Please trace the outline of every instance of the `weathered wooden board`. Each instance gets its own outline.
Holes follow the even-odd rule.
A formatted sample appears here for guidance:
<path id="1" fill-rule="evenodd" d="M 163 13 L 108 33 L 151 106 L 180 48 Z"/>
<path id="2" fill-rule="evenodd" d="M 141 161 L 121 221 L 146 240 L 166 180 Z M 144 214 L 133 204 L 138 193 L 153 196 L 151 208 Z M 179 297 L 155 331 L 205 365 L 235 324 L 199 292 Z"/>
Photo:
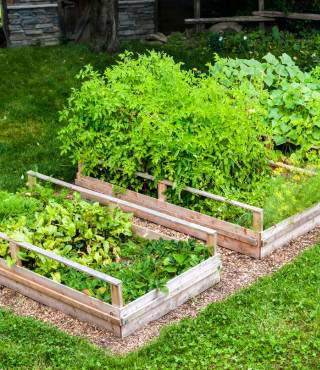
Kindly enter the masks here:
<path id="1" fill-rule="evenodd" d="M 239 16 L 223 17 L 201 18 L 199 18 L 185 19 L 185 23 L 188 24 L 207 24 L 223 22 L 262 22 L 260 21 L 267 22 L 271 22 L 275 20 L 274 18 L 254 15 L 250 16 Z"/>
<path id="2" fill-rule="evenodd" d="M 116 192 L 117 188 L 107 182 L 78 174 L 77 178 L 75 181 L 76 185 L 108 195 L 152 209 L 205 227 L 211 228 L 216 230 L 218 234 L 218 245 L 255 257 L 259 257 L 260 253 L 260 233 L 256 231 L 249 229 L 194 211 L 154 198 L 133 191 L 127 190 L 123 192 Z M 144 218 L 170 228 L 173 226 L 165 220 L 157 219 L 151 215 L 143 214 L 135 212 L 138 217 Z M 203 236 L 196 230 L 192 230 L 187 228 L 182 225 L 177 225 L 175 229 L 182 232 L 203 240 Z"/>
<path id="3" fill-rule="evenodd" d="M 307 20 L 320 21 L 320 14 L 312 13 L 297 13 L 291 12 L 285 13 L 287 12 L 276 11 L 262 10 L 260 11 L 256 11 L 252 12 L 253 15 L 262 17 L 281 18 L 291 19 L 302 20 Z"/>
<path id="4" fill-rule="evenodd" d="M 8 267 L 5 261 L 0 258 L 0 284 L 8 287 L 45 305 L 52 307 L 81 320 L 87 321 L 94 325 L 110 330 L 117 335 L 121 335 L 120 326 L 120 311 L 115 307 L 91 297 L 89 297 L 82 293 L 46 278 L 22 267 L 14 266 Z"/>
<path id="5" fill-rule="evenodd" d="M 122 328 L 122 337 L 127 336 L 142 326 L 150 322 L 159 318 L 188 300 L 188 299 L 197 295 L 220 281 L 220 275 L 219 271 L 221 266 L 221 262 L 219 256 L 214 256 L 182 274 L 176 277 L 167 283 L 168 290 L 167 294 L 155 290 L 142 297 L 122 308 L 121 312 Z"/>
<path id="6" fill-rule="evenodd" d="M 132 228 L 133 234 L 148 240 L 161 240 L 159 239 L 168 240 L 177 240 L 176 238 L 172 237 L 160 232 L 149 229 L 149 228 L 138 225 L 132 225 Z"/>
<path id="7" fill-rule="evenodd" d="M 310 208 L 303 212 L 293 216 L 285 220 L 266 230 L 262 234 L 263 242 L 263 246 L 261 249 L 261 258 L 265 257 L 271 253 L 275 250 L 285 245 L 289 242 L 313 229 L 314 228 L 320 225 L 320 203 L 315 206 Z"/>

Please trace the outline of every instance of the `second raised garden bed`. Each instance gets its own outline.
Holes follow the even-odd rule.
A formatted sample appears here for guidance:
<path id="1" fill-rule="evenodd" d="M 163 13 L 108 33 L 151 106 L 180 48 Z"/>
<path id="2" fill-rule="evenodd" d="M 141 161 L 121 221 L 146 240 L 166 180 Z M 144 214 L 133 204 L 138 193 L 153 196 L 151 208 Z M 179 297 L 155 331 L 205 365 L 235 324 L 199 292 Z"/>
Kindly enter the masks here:
<path id="1" fill-rule="evenodd" d="M 116 187 L 105 181 L 86 176 L 81 173 L 81 167 L 80 165 L 75 182 L 79 186 L 99 192 L 107 195 L 111 195 L 120 199 L 144 206 L 198 225 L 216 230 L 218 235 L 218 245 L 259 259 L 268 255 L 277 249 L 283 246 L 295 238 L 308 232 L 320 224 L 320 203 L 265 230 L 263 228 L 263 209 L 239 202 L 230 200 L 223 197 L 193 188 L 187 187 L 184 190 L 188 192 L 230 204 L 250 211 L 253 215 L 253 223 L 252 228 L 248 228 L 235 224 L 167 202 L 164 193 L 167 187 L 173 185 L 171 181 L 165 180 L 158 183 L 158 199 L 129 190 L 119 193 Z M 154 181 L 153 176 L 143 173 L 137 173 L 137 176 L 149 180 Z M 189 234 L 197 238 L 204 240 L 202 236 L 196 231 L 190 229 Z M 171 227 L 168 223 L 159 219 L 159 223 L 167 227 Z M 284 165 L 287 170 L 300 170 L 293 167 Z M 153 221 L 153 216 L 145 215 L 146 219 Z M 177 230 L 184 232 L 184 228 L 178 225 Z M 278 166 L 278 164 L 270 163 L 274 166 Z"/>

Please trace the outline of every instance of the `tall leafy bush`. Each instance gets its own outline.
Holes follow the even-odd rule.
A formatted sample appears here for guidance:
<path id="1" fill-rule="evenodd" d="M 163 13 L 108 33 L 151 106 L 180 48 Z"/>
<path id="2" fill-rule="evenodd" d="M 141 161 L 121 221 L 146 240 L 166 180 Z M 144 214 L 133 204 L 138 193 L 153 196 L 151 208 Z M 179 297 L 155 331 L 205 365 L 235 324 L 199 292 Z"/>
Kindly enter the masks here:
<path id="1" fill-rule="evenodd" d="M 250 189 L 268 172 L 267 161 L 267 150 L 263 140 L 267 137 L 262 122 L 264 111 L 258 99 L 248 95 L 243 86 L 226 87 L 214 76 L 209 76 L 191 71 L 185 71 L 168 56 L 152 52 L 135 59 L 129 54 L 123 55 L 119 64 L 108 68 L 102 76 L 88 67 L 78 76 L 84 80 L 81 88 L 73 91 L 67 105 L 60 118 L 68 124 L 60 133 L 63 153 L 67 153 L 75 163 L 80 161 L 84 163 L 86 173 L 102 177 L 106 177 L 120 185 L 129 183 L 136 188 L 143 186 L 134 176 L 134 171 L 144 171 L 152 173 L 158 179 L 167 178 L 175 182 L 174 192 L 178 194 L 183 184 L 227 194 L 234 189 Z"/>

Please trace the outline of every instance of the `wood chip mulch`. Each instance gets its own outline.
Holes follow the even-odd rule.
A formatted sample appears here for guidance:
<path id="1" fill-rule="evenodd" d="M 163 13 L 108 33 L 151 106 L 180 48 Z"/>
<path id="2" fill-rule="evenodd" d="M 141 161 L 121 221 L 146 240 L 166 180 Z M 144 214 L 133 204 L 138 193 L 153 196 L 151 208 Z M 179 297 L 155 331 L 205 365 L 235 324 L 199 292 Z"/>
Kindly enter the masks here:
<path id="1" fill-rule="evenodd" d="M 158 320 L 154 321 L 132 335 L 124 339 L 117 338 L 111 333 L 75 319 L 54 309 L 47 307 L 9 289 L 0 286 L 0 306 L 9 309 L 17 315 L 28 316 L 47 322 L 70 334 L 83 337 L 100 346 L 107 348 L 114 353 L 121 354 L 132 351 L 142 346 L 159 335 L 160 329 L 164 326 L 188 317 L 194 317 L 210 303 L 223 300 L 231 294 L 251 284 L 260 277 L 273 273 L 287 263 L 291 261 L 304 250 L 320 242 L 320 226 L 312 231 L 287 245 L 262 260 L 258 260 L 226 249 L 221 248 L 219 252 L 222 258 L 223 266 L 222 274 L 220 283 L 187 302 Z M 183 239 L 185 236 L 174 235 Z"/>

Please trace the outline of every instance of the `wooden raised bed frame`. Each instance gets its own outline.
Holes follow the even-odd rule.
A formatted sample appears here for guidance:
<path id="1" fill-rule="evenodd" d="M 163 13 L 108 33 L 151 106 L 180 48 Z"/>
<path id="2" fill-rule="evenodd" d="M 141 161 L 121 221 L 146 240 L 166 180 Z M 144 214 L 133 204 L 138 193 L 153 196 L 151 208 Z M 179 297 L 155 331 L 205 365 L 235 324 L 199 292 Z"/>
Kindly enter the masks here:
<path id="1" fill-rule="evenodd" d="M 220 281 L 220 271 L 221 263 L 220 258 L 216 251 L 216 231 L 150 210 L 151 213 L 159 219 L 164 219 L 171 224 L 171 229 L 176 224 L 192 230 L 197 230 L 205 239 L 212 256 L 196 266 L 167 282 L 168 294 L 163 293 L 156 289 L 125 305 L 122 298 L 122 284 L 121 280 L 94 270 L 51 252 L 28 243 L 20 242 L 13 240 L 5 234 L 0 232 L 0 239 L 9 242 L 11 257 L 16 261 L 15 266 L 9 267 L 4 259 L 0 259 L 0 284 L 8 287 L 39 302 L 62 311 L 81 320 L 86 321 L 99 327 L 110 330 L 117 336 L 126 337 L 149 322 L 159 318 L 191 298 L 197 295 Z M 19 255 L 19 249 L 29 250 L 108 283 L 111 289 L 112 304 L 109 304 L 49 279 L 23 267 Z M 29 172 L 28 180 L 30 186 L 34 186 L 36 178 L 55 184 L 80 193 L 84 198 L 96 200 L 102 204 L 113 204 L 118 205 L 118 199 L 101 194 L 37 173 Z M 133 226 L 134 233 L 147 239 L 174 239 L 141 226 Z M 137 206 L 128 202 L 119 202 L 122 208 L 134 210 Z M 148 212 L 147 208 L 143 211 Z"/>
<path id="2" fill-rule="evenodd" d="M 124 193 L 113 192 L 117 188 L 110 183 L 87 176 L 82 175 L 82 169 L 80 165 L 75 182 L 79 186 L 99 192 L 107 195 L 111 195 L 120 199 L 144 206 L 198 225 L 216 230 L 218 235 L 217 245 L 257 258 L 262 258 L 270 254 L 275 250 L 283 246 L 295 238 L 308 232 L 320 224 L 320 203 L 315 206 L 289 218 L 265 230 L 263 228 L 263 209 L 239 202 L 227 199 L 221 196 L 210 193 L 189 187 L 183 190 L 189 192 L 212 199 L 230 204 L 250 211 L 253 215 L 253 224 L 252 228 L 247 228 L 210 216 L 185 208 L 167 202 L 164 193 L 168 186 L 173 186 L 172 181 L 164 180 L 158 183 L 158 199 L 126 189 Z M 285 170 L 305 173 L 307 175 L 314 175 L 314 172 L 278 163 L 269 162 L 272 167 L 283 167 Z M 148 174 L 137 172 L 136 176 L 149 180 L 154 180 L 154 177 Z M 189 230 L 189 234 L 196 238 L 205 240 L 201 234 L 195 230 Z M 171 226 L 163 220 L 157 220 L 157 222 L 167 227 Z M 153 217 L 144 213 L 143 217 L 153 222 Z M 178 224 L 176 229 L 185 233 L 185 229 Z M 137 212 L 136 214 L 139 218 L 142 214 Z"/>

